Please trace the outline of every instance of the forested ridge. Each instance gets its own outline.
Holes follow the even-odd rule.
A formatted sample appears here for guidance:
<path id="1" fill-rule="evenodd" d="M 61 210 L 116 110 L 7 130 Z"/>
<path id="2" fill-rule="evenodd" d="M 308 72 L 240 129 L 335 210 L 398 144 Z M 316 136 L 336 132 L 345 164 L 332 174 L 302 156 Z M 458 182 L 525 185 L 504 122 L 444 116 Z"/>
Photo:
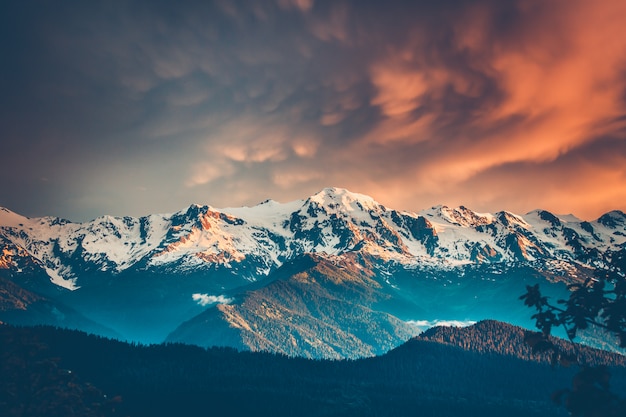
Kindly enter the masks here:
<path id="1" fill-rule="evenodd" d="M 238 352 L 229 348 L 203 348 L 179 344 L 142 346 L 119 342 L 75 331 L 45 327 L 23 328 L 0 325 L 0 416 L 166 416 L 179 415 L 210 416 L 225 413 L 231 415 L 284 416 L 565 416 L 564 411 L 550 402 L 550 392 L 570 384 L 574 369 L 554 368 L 533 358 L 519 358 L 512 351 L 506 354 L 498 353 L 500 338 L 517 344 L 517 334 L 521 329 L 498 322 L 483 322 L 467 329 L 436 328 L 383 356 L 352 361 L 325 361 L 294 358 L 266 353 Z M 590 360 L 613 365 L 614 383 L 623 388 L 626 375 L 623 356 L 581 347 Z M 457 345 L 463 340 L 472 340 L 464 349 Z M 448 334 L 446 341 L 433 336 L 443 333 Z"/>
<path id="2" fill-rule="evenodd" d="M 427 340 L 443 344 L 459 347 L 467 351 L 511 356 L 530 361 L 537 361 L 548 364 L 552 362 L 550 354 L 546 352 L 540 353 L 534 353 L 532 348 L 525 340 L 527 331 L 517 326 L 493 320 L 483 320 L 471 326 L 461 328 L 441 326 L 431 328 L 418 336 L 416 340 Z M 563 352 L 576 358 L 578 363 L 593 366 L 599 365 L 626 366 L 626 356 L 603 350 L 591 348 L 584 345 L 574 344 L 562 339 L 550 337 L 554 344 Z"/>

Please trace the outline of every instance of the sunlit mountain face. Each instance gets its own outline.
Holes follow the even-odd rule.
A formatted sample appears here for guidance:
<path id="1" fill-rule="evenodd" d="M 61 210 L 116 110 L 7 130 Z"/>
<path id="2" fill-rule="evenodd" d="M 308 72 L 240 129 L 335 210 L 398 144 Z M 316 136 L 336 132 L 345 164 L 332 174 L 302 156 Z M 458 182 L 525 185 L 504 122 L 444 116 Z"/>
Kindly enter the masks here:
<path id="1" fill-rule="evenodd" d="M 2 321 L 29 324 L 50 323 L 141 342 L 179 341 L 207 346 L 220 345 L 252 350 L 265 350 L 315 358 L 352 358 L 382 354 L 424 330 L 428 323 L 454 321 L 468 324 L 490 317 L 531 328 L 530 313 L 518 299 L 527 285 L 539 283 L 552 298 L 566 297 L 568 284 L 584 281 L 600 270 L 622 271 L 626 239 L 626 215 L 619 211 L 608 212 L 592 222 L 539 210 L 520 215 L 509 212 L 479 213 L 465 207 L 436 206 L 418 213 L 387 208 L 372 198 L 340 188 L 327 188 L 305 199 L 283 204 L 268 200 L 251 207 L 228 208 L 194 205 L 175 213 L 150 215 L 141 218 L 104 216 L 81 224 L 52 217 L 28 218 L 5 209 L 0 212 L 0 271 L 5 291 L 15 301 L 3 307 Z"/>

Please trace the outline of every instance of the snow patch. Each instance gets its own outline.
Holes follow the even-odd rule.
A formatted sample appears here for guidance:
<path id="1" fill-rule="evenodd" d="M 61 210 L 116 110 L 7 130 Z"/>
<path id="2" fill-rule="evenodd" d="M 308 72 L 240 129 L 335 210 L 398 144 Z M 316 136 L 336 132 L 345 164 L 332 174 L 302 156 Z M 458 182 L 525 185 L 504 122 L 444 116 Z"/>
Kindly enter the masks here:
<path id="1" fill-rule="evenodd" d="M 70 279 L 66 279 L 61 276 L 58 272 L 50 268 L 46 268 L 46 271 L 50 278 L 51 282 L 57 285 L 65 288 L 69 290 L 73 291 L 79 288 L 76 284 L 76 278 Z"/>

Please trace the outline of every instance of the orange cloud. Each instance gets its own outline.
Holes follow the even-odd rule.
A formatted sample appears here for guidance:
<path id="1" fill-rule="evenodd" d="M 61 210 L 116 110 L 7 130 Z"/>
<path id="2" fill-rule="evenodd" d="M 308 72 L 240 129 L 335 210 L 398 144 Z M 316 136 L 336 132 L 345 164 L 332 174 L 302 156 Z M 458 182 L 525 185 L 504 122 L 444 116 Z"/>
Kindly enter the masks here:
<path id="1" fill-rule="evenodd" d="M 419 71 L 403 68 L 396 63 L 385 63 L 376 65 L 372 69 L 372 76 L 371 80 L 377 91 L 376 96 L 372 99 L 371 104 L 380 107 L 383 114 L 388 117 L 394 117 L 403 115 L 416 109 L 420 106 L 420 98 L 430 89 L 424 77 Z"/>
<path id="2" fill-rule="evenodd" d="M 279 169 L 274 172 L 272 176 L 272 180 L 274 184 L 281 188 L 286 189 L 296 186 L 300 186 L 303 184 L 312 182 L 323 178 L 323 174 L 318 170 L 311 170 L 299 168 L 297 169 Z"/>
<path id="3" fill-rule="evenodd" d="M 604 135 L 616 133 L 626 126 L 624 101 L 626 61 L 626 3 L 622 1 L 591 2 L 583 1 L 562 1 L 547 5 L 536 2 L 519 2 L 520 24 L 500 39 L 490 33 L 495 17 L 492 10 L 477 6 L 467 10 L 468 19 L 460 19 L 454 30 L 456 52 L 466 57 L 472 71 L 463 70 L 424 55 L 425 46 L 422 34 L 416 32 L 405 46 L 389 50 L 372 68 L 371 81 L 378 91 L 371 103 L 378 106 L 385 117 L 379 124 L 375 135 L 379 143 L 401 139 L 408 145 L 426 140 L 441 142 L 441 148 L 432 152 L 428 160 L 412 169 L 414 175 L 424 184 L 440 187 L 441 182 L 460 182 L 498 165 L 527 161 L 550 161 L 571 150 Z M 440 128 L 448 116 L 445 110 L 450 92 L 467 99 L 477 98 L 485 87 L 476 71 L 495 82 L 500 96 L 497 102 L 478 103 L 479 107 L 459 110 L 468 116 L 455 132 L 443 134 Z M 402 117 L 426 103 L 420 118 Z"/>
<path id="4" fill-rule="evenodd" d="M 529 159 L 533 160 L 550 159 L 597 136 L 611 132 L 617 127 L 611 121 L 623 115 L 625 110 L 622 96 L 625 86 L 623 74 L 626 67 L 626 31 L 623 18 L 626 14 L 626 3 L 618 1 L 595 2 L 575 1 L 561 3 L 564 7 L 554 11 L 550 18 L 546 16 L 525 33 L 514 48 L 500 45 L 491 63 L 501 86 L 507 96 L 504 103 L 483 121 L 487 123 L 521 115 L 526 121 L 515 134 L 513 141 L 520 143 L 523 139 L 526 145 L 518 155 L 521 160 Z"/>
<path id="5" fill-rule="evenodd" d="M 228 162 L 221 160 L 213 160 L 211 161 L 200 162 L 195 164 L 191 167 L 191 171 L 185 183 L 186 187 L 192 187 L 209 183 L 220 178 L 229 177 L 234 171 L 234 167 Z"/>
<path id="6" fill-rule="evenodd" d="M 307 137 L 300 136 L 293 139 L 291 143 L 292 149 L 297 156 L 301 158 L 309 158 L 314 157 L 317 152 L 319 142 L 314 139 Z"/>

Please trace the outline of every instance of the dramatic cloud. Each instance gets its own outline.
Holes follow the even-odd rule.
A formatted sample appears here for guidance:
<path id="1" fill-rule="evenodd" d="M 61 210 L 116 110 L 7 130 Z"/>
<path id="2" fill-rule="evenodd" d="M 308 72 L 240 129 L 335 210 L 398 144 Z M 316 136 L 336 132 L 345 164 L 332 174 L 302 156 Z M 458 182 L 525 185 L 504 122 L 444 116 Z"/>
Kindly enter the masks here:
<path id="1" fill-rule="evenodd" d="M 369 195 L 391 207 L 416 211 L 435 204 L 464 205 L 484 212 L 506 209 L 522 213 L 539 207 L 593 219 L 609 209 L 626 210 L 626 20 L 626 5 L 623 1 L 535 0 L 376 1 L 362 0 L 188 1 L 176 3 L 133 0 L 121 3 L 69 1 L 57 6 L 44 1 L 1 5 L 4 65 L 0 69 L 0 179 L 0 204 L 27 215 L 58 215 L 80 221 L 103 214 L 142 214 L 175 211 L 193 202 L 222 206 L 250 205 L 270 197 L 282 201 L 305 197 L 326 186 L 341 186 Z"/>

